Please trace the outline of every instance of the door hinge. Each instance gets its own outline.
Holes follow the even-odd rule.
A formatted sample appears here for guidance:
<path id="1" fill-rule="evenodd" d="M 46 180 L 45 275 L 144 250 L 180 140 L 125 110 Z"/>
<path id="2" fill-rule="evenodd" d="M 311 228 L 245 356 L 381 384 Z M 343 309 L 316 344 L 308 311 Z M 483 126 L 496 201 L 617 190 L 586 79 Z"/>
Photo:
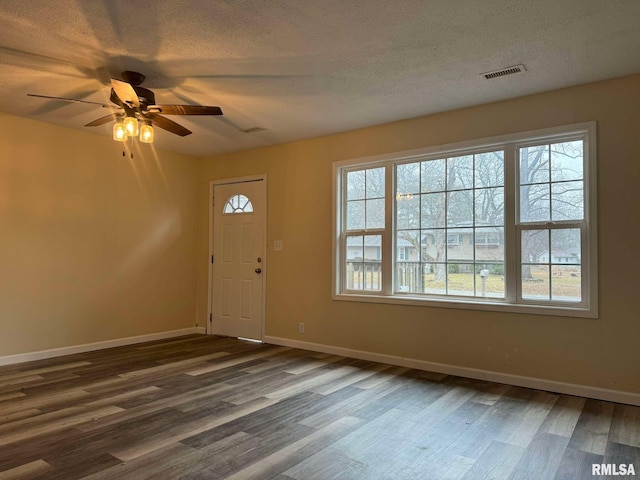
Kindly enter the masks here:
<path id="1" fill-rule="evenodd" d="M 214 261 L 214 257 L 212 254 L 211 258 L 211 262 L 213 265 Z"/>
<path id="2" fill-rule="evenodd" d="M 212 313 L 210 313 L 209 320 L 211 323 L 212 321 Z"/>

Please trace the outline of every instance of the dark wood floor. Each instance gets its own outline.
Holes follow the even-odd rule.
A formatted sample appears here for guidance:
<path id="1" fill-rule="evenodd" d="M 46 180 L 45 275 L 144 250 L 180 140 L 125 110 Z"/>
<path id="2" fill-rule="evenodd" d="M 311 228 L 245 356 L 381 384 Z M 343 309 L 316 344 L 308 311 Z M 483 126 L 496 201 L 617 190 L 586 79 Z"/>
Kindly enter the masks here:
<path id="1" fill-rule="evenodd" d="M 420 371 L 289 348 L 257 344 L 221 337 L 191 336 L 0 368 L 0 480 L 11 479 L 255 479 L 301 480 L 326 479 L 591 479 L 593 463 L 632 464 L 640 474 L 640 408 Z"/>

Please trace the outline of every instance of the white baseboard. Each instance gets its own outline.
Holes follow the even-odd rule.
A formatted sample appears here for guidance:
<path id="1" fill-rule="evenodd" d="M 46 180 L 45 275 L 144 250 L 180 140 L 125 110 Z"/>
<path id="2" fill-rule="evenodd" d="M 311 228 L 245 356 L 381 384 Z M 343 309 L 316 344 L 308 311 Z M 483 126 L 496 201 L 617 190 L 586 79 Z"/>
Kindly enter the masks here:
<path id="1" fill-rule="evenodd" d="M 562 382 L 533 377 L 524 376 L 426 361 L 365 351 L 357 350 L 278 337 L 265 336 L 263 340 L 267 343 L 331 354 L 400 366 L 433 372 L 530 388 L 571 395 L 626 404 L 640 406 L 640 394 L 626 391 L 609 389 Z"/>
<path id="2" fill-rule="evenodd" d="M 192 334 L 205 334 L 206 330 L 203 326 L 182 329 L 122 338 L 53 349 L 5 356 L 0 356 L 0 366 L 51 358 L 68 355 L 104 349 L 146 342 L 170 338 Z"/>

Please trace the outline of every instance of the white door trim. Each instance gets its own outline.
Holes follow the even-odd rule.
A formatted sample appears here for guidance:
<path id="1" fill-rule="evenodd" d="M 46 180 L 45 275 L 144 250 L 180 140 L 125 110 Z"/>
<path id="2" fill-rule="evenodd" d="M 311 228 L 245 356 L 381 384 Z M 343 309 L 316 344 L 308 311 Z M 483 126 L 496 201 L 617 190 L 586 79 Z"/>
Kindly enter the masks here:
<path id="1" fill-rule="evenodd" d="M 261 328 L 262 332 L 262 341 L 265 336 L 266 314 L 266 300 L 267 302 L 266 290 L 268 275 L 268 203 L 268 193 L 267 174 L 255 175 L 214 180 L 209 181 L 209 195 L 208 199 L 209 207 L 209 234 L 208 277 L 207 297 L 208 301 L 207 316 L 205 322 L 207 335 L 212 335 L 212 325 L 213 305 L 212 301 L 213 271 L 213 264 L 211 260 L 213 256 L 214 249 L 214 198 L 215 186 L 220 185 L 251 182 L 258 181 L 264 181 L 265 190 L 265 198 L 263 199 L 265 208 L 265 220 L 264 245 L 263 268 L 264 272 L 263 281 L 262 324 Z"/>

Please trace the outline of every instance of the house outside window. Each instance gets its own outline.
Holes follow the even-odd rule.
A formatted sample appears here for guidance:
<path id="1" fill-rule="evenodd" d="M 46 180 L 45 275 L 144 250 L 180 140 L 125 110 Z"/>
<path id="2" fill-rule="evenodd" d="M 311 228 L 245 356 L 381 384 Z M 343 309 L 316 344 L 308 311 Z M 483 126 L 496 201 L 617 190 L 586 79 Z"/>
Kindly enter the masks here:
<path id="1" fill-rule="evenodd" d="M 581 316 L 597 316 L 595 185 L 595 124 L 591 123 L 492 138 L 435 149 L 343 162 L 334 165 L 337 197 L 334 298 L 460 307 Z"/>

